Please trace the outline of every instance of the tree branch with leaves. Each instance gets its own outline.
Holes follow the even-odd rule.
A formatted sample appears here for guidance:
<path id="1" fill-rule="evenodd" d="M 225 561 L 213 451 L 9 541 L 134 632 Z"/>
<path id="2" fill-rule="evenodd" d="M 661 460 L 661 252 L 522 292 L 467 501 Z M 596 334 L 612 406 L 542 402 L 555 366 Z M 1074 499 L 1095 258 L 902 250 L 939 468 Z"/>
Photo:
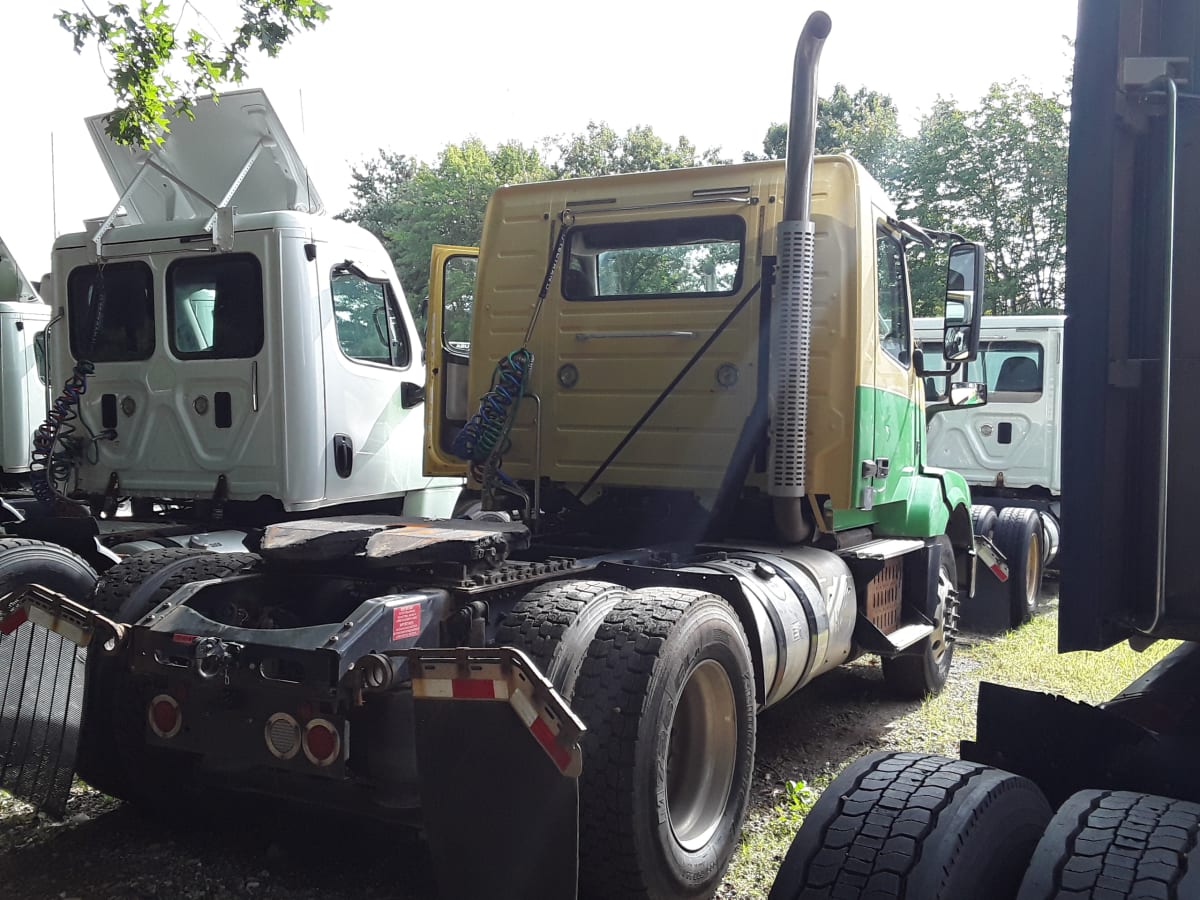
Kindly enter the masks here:
<path id="1" fill-rule="evenodd" d="M 72 37 L 76 53 L 95 41 L 118 106 L 106 121 L 106 132 L 117 143 L 149 148 L 162 143 L 174 115 L 191 116 L 196 98 L 207 93 L 217 94 L 220 85 L 241 83 L 246 76 L 248 59 L 252 46 L 274 58 L 299 30 L 312 30 L 328 18 L 330 7 L 315 0 L 238 0 L 241 20 L 227 40 L 222 41 L 196 27 L 182 28 L 183 16 L 189 9 L 213 31 L 217 31 L 190 0 L 184 0 L 174 18 L 169 4 L 158 0 L 141 0 L 136 9 L 125 3 L 110 2 L 106 10 L 96 12 L 85 2 L 81 11 L 62 10 L 54 17 Z"/>

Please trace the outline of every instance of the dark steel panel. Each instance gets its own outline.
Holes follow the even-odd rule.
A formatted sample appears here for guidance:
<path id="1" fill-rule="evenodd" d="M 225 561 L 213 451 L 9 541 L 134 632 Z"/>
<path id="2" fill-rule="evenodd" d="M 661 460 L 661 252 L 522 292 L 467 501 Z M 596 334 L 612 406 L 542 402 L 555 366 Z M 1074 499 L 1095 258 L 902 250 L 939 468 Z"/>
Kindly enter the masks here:
<path id="1" fill-rule="evenodd" d="M 1191 0 L 1105 2 L 1083 0 L 1077 35 L 1068 178 L 1067 311 L 1063 413 L 1063 524 L 1060 650 L 1101 649 L 1133 634 L 1154 618 L 1161 382 L 1166 150 L 1164 103 L 1120 90 L 1121 60 L 1128 57 L 1179 56 L 1200 60 L 1200 12 Z M 1200 637 L 1200 572 L 1192 564 L 1192 510 L 1197 509 L 1196 482 L 1187 471 L 1200 449 L 1200 435 L 1190 394 L 1200 372 L 1200 255 L 1193 252 L 1200 229 L 1200 154 L 1196 154 L 1199 104 L 1186 98 L 1180 104 L 1176 240 L 1173 392 L 1168 517 L 1168 611 L 1155 636 Z"/>

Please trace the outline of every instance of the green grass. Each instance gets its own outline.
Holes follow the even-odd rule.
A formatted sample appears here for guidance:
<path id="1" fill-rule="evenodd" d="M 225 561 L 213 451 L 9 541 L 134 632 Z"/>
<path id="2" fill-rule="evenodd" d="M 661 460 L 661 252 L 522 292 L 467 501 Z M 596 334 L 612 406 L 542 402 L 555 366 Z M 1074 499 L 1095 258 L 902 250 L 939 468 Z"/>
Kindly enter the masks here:
<path id="1" fill-rule="evenodd" d="M 1177 646 L 1177 642 L 1159 642 L 1143 653 L 1135 653 L 1124 645 L 1102 652 L 1057 653 L 1057 612 L 1046 612 L 1020 630 L 996 639 L 975 639 L 957 648 L 952 678 L 943 692 L 896 718 L 875 748 L 920 751 L 956 756 L 959 740 L 973 738 L 977 685 L 982 680 L 1059 694 L 1075 700 L 1095 703 L 1111 698 Z M 783 799 L 772 808 L 759 808 L 748 817 L 740 846 L 718 897 L 727 898 L 765 898 L 781 861 L 805 815 L 841 767 L 852 759 L 831 761 L 827 769 L 805 774 L 802 781 L 789 783 Z"/>

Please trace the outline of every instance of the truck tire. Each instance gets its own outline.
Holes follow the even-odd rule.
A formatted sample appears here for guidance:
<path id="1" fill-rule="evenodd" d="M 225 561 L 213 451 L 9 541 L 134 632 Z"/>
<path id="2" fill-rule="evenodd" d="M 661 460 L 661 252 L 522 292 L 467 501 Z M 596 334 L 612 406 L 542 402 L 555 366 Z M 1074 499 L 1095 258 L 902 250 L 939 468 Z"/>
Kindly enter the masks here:
<path id="1" fill-rule="evenodd" d="M 628 594 L 628 590 L 610 582 L 577 580 L 551 583 L 537 587 L 524 596 L 502 620 L 494 642 L 498 646 L 512 646 L 526 653 L 564 698 L 570 701 L 581 665 L 597 629 L 617 602 Z"/>
<path id="2" fill-rule="evenodd" d="M 957 565 L 953 547 L 948 537 L 942 534 L 938 539 L 941 548 L 938 581 L 939 601 L 935 618 L 935 630 L 918 645 L 917 652 L 881 659 L 882 672 L 888 688 L 901 697 L 918 700 L 940 693 L 948 678 L 952 662 L 959 601 L 958 592 Z"/>
<path id="3" fill-rule="evenodd" d="M 37 540 L 14 538 L 0 538 L 0 596 L 30 584 L 39 584 L 56 591 L 78 602 L 88 603 L 96 587 L 97 575 L 92 566 L 79 556 L 62 546 Z"/>
<path id="4" fill-rule="evenodd" d="M 888 898 L 892 900 L 1011 900 L 1052 810 L 1038 787 L 1028 779 L 980 764 L 916 753 L 875 752 L 861 758 L 844 770 L 820 796 L 790 846 L 767 900 L 803 900 Z"/>
<path id="5" fill-rule="evenodd" d="M 97 610 L 123 623 L 134 623 L 182 586 L 193 581 L 227 577 L 240 572 L 260 562 L 260 557 L 249 552 L 217 553 L 187 548 L 166 548 L 140 553 L 129 557 L 106 572 L 100 580 L 95 599 Z"/>
<path id="6" fill-rule="evenodd" d="M 144 744 L 145 711 L 128 673 L 118 668 L 113 661 L 95 656 L 90 661 L 84 701 L 84 726 L 81 733 L 77 773 L 87 783 L 102 792 L 152 812 L 179 801 L 167 797 L 163 787 L 169 783 L 176 792 L 186 788 L 186 763 L 176 754 L 165 755 Z M 183 585 L 198 580 L 227 577 L 242 572 L 260 562 L 259 556 L 249 553 L 221 554 L 184 548 L 171 548 L 135 554 L 113 567 L 101 579 L 95 595 L 96 609 L 122 623 L 135 623 Z"/>
<path id="7" fill-rule="evenodd" d="M 755 747 L 755 685 L 748 643 L 736 614 L 722 598 L 695 590 L 648 588 L 629 593 L 609 613 L 593 638 L 575 686 L 573 708 L 589 729 L 583 739 L 585 770 L 580 786 L 580 897 L 657 899 L 709 897 L 715 891 L 736 847 L 749 798 Z"/>
<path id="8" fill-rule="evenodd" d="M 1051 900 L 1055 898 L 1085 900 L 1123 900 L 1127 898 L 1165 898 L 1175 900 L 1200 897 L 1200 804 L 1132 792 L 1089 790 L 1072 795 L 1050 821 L 1036 848 L 1021 885 L 1017 900 Z"/>
<path id="9" fill-rule="evenodd" d="M 995 508 L 989 505 L 972 505 L 971 510 L 973 533 L 980 536 L 991 538 L 993 534 L 997 518 L 997 512 Z"/>
<path id="10" fill-rule="evenodd" d="M 1036 510 L 1019 507 L 1009 507 L 1000 511 L 994 531 L 994 543 L 1007 559 L 1009 568 L 1010 623 L 1014 629 L 1030 621 L 1036 610 L 1041 584 L 1043 568 L 1043 547 L 1041 521 Z"/>

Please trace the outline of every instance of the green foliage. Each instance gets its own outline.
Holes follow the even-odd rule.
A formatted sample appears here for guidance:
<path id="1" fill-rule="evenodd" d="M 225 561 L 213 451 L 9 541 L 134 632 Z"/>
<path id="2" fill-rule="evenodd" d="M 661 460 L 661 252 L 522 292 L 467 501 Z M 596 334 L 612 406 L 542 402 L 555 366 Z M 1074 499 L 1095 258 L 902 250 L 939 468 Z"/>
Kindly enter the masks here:
<path id="1" fill-rule="evenodd" d="M 878 178 L 883 180 L 898 164 L 905 143 L 899 127 L 898 111 L 890 96 L 862 87 L 852 95 L 844 84 L 838 83 L 829 98 L 818 98 L 817 124 L 815 139 L 817 152 L 823 154 L 850 153 Z M 771 123 L 764 137 L 762 157 L 748 152 L 743 155 L 744 161 L 785 158 L 786 154 L 788 127 L 785 123 Z"/>
<path id="2" fill-rule="evenodd" d="M 987 313 L 1031 313 L 1060 310 L 1064 299 L 1067 141 L 1068 137 L 1067 103 L 1061 97 L 1039 94 L 1021 83 L 994 84 L 975 110 L 962 110 L 953 101 L 940 99 L 923 119 L 917 136 L 908 143 L 901 171 L 892 186 L 904 213 L 929 227 L 954 230 L 987 244 Z M 913 297 L 921 300 L 917 314 L 939 314 L 944 271 L 918 262 L 912 265 Z"/>
<path id="3" fill-rule="evenodd" d="M 719 158 L 719 149 L 710 149 L 698 154 L 696 147 L 683 135 L 674 145 L 662 139 L 648 126 L 635 126 L 621 136 L 605 122 L 590 122 L 584 132 L 565 138 L 549 139 L 544 143 L 557 151 L 559 158 L 551 167 L 554 178 L 570 178 L 679 168 L 726 163 L 730 161 Z"/>
<path id="4" fill-rule="evenodd" d="M 829 98 L 819 99 L 816 144 L 818 153 L 848 153 L 861 161 L 895 200 L 901 216 L 937 230 L 955 231 L 987 245 L 987 313 L 1031 313 L 1060 311 L 1064 298 L 1067 119 L 1066 97 L 1039 94 L 1020 82 L 993 85 L 975 109 L 963 109 L 954 101 L 940 97 L 922 119 L 916 136 L 905 137 L 898 126 L 898 111 L 889 96 L 863 88 L 852 94 L 843 84 L 837 84 Z M 910 246 L 910 283 L 915 315 L 940 315 L 944 294 L 945 248 L 929 252 Z M 747 161 L 785 156 L 787 125 L 773 122 L 764 138 L 764 155 L 744 154 Z"/>
<path id="5" fill-rule="evenodd" d="M 77 53 L 94 40 L 103 56 L 108 58 L 107 79 L 117 101 L 117 108 L 106 122 L 106 131 L 115 142 L 149 148 L 164 141 L 172 115 L 191 115 L 196 97 L 204 93 L 216 93 L 220 84 L 241 82 L 245 78 L 248 53 L 252 46 L 274 58 L 297 30 L 311 30 L 328 18 L 329 7 L 315 0 L 238 0 L 242 18 L 227 42 L 215 42 L 212 36 L 192 28 L 181 34 L 177 13 L 173 16 L 167 2 L 141 0 L 135 11 L 125 3 L 111 2 L 107 11 L 93 12 L 85 3 L 83 12 L 61 11 L 54 17 L 71 36 Z"/>
<path id="6" fill-rule="evenodd" d="M 622 136 L 604 122 L 590 123 L 582 134 L 542 140 L 539 147 L 510 142 L 491 149 L 476 137 L 444 147 L 433 166 L 410 157 L 381 150 L 378 157 L 354 168 L 352 175 L 353 204 L 338 218 L 356 222 L 380 237 L 391 256 L 419 323 L 424 326 L 424 299 L 427 295 L 431 246 L 436 243 L 477 246 L 481 238 L 485 208 L 492 193 L 503 185 L 564 178 L 674 168 L 725 162 L 714 148 L 701 153 L 684 136 L 672 145 L 646 126 L 631 128 Z M 468 340 L 469 316 L 447 311 L 446 340 Z M 447 272 L 447 290 L 454 287 Z"/>

